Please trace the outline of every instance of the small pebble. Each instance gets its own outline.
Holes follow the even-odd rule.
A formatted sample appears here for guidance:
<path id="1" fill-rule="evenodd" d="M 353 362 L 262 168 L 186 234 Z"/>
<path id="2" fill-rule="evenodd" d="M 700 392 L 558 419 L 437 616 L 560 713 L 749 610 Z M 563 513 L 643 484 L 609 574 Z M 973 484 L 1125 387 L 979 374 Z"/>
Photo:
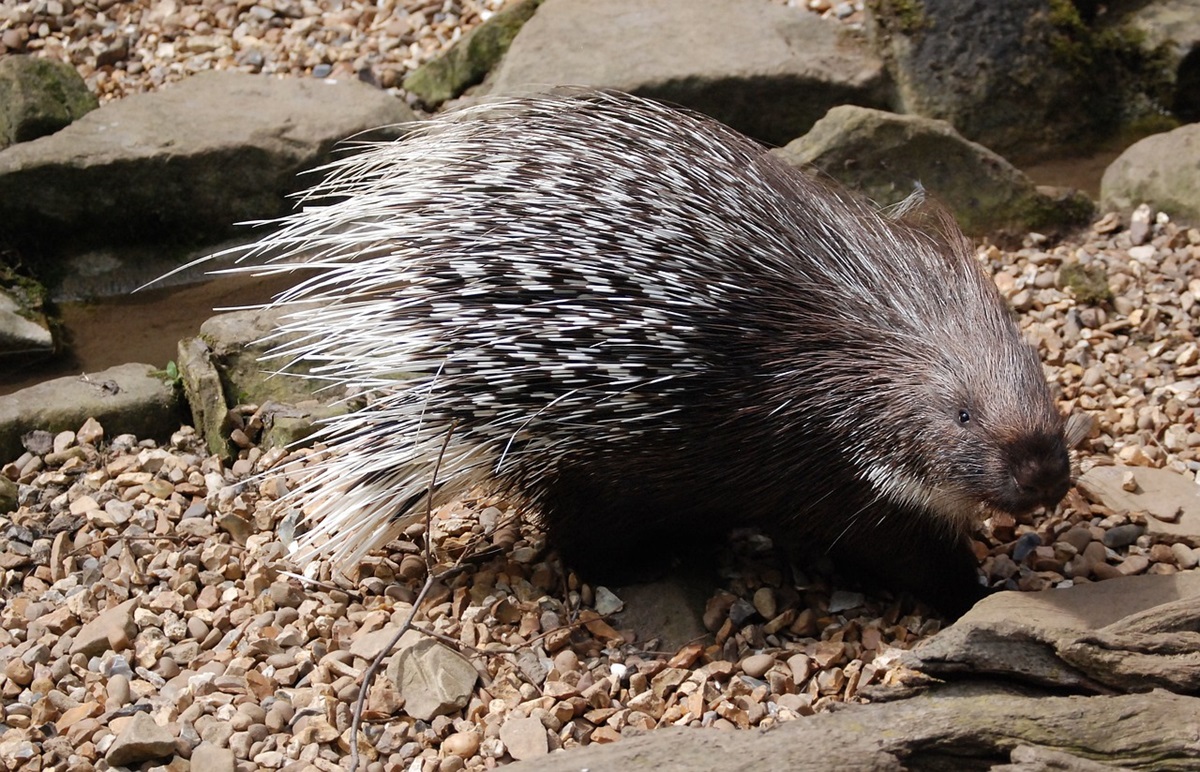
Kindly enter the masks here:
<path id="1" fill-rule="evenodd" d="M 1018 563 L 1023 562 L 1029 555 L 1033 554 L 1034 550 L 1042 545 L 1042 540 L 1039 534 L 1035 532 L 1029 532 L 1021 536 L 1014 545 L 1013 550 L 1012 559 Z"/>
<path id="2" fill-rule="evenodd" d="M 1077 553 L 1082 553 L 1092 540 L 1091 530 L 1084 526 L 1074 526 L 1058 537 L 1060 541 L 1064 541 L 1073 546 Z"/>
<path id="3" fill-rule="evenodd" d="M 1145 531 L 1145 527 L 1134 524 L 1127 524 L 1112 528 L 1106 532 L 1102 541 L 1106 547 L 1113 549 L 1119 549 L 1127 547 L 1135 542 Z"/>
<path id="4" fill-rule="evenodd" d="M 1139 574 L 1147 570 L 1150 564 L 1150 560 L 1145 555 L 1129 555 L 1117 566 L 1117 570 L 1123 575 L 1128 576 Z"/>
<path id="5" fill-rule="evenodd" d="M 774 664 L 775 660 L 773 656 L 768 654 L 756 654 L 745 658 L 741 662 L 742 671 L 747 675 L 754 678 L 762 678 L 770 668 Z"/>
<path id="6" fill-rule="evenodd" d="M 864 593 L 842 590 L 835 590 L 830 596 L 829 612 L 836 613 L 860 607 L 865 601 L 865 597 Z"/>
<path id="7" fill-rule="evenodd" d="M 549 749 L 545 726 L 536 718 L 510 718 L 500 726 L 499 736 L 511 756 L 517 760 L 523 760 L 545 755 Z"/>
<path id="8" fill-rule="evenodd" d="M 482 738 L 478 732 L 457 732 L 448 736 L 442 743 L 442 748 L 446 753 L 453 754 L 462 758 L 470 758 L 478 751 Z"/>
<path id="9" fill-rule="evenodd" d="M 124 674 L 116 674 L 109 679 L 106 688 L 108 699 L 113 709 L 121 707 L 129 703 L 131 699 L 130 679 Z"/>
<path id="10" fill-rule="evenodd" d="M 1200 557 L 1195 549 L 1180 543 L 1176 543 L 1170 546 L 1177 566 L 1181 569 L 1185 570 L 1195 568 L 1200 561 Z"/>

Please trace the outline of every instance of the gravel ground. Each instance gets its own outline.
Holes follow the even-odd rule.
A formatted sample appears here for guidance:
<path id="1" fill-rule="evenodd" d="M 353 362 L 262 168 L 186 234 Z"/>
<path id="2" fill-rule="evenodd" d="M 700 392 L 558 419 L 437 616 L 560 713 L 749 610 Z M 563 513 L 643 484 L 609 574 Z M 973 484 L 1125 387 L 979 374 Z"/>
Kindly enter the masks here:
<path id="1" fill-rule="evenodd" d="M 495 500 L 469 499 L 434 513 L 430 533 L 419 527 L 345 577 L 323 564 L 292 566 L 283 545 L 295 525 L 271 504 L 319 450 L 287 454 L 247 446 L 231 465 L 207 456 L 187 427 L 162 447 L 130 436 L 108 437 L 93 421 L 74 432 L 32 438 L 29 453 L 4 466 L 0 476 L 17 484 L 20 507 L 0 520 L 0 720 L 0 769 L 164 768 L 172 752 L 191 757 L 196 769 L 342 769 L 347 764 L 355 699 L 370 658 L 418 607 L 415 620 L 449 664 L 425 664 L 452 672 L 457 650 L 482 678 L 461 672 L 462 705 L 427 706 L 421 689 L 400 694 L 383 673 L 374 679 L 363 713 L 361 760 L 372 770 L 475 771 L 560 748 L 603 742 L 662 726 L 766 727 L 858 698 L 861 688 L 898 679 L 894 654 L 940 629 L 940 619 L 909 599 L 867 595 L 820 567 L 799 569 L 779 563 L 760 536 L 742 535 L 719 561 L 721 588 L 709 599 L 703 619 L 714 638 L 670 651 L 609 624 L 620 599 L 567 573 L 544 551 L 542 536 Z M 984 246 L 979 253 L 1037 344 L 1066 410 L 1082 409 L 1097 420 L 1093 435 L 1078 452 L 1081 467 L 1118 462 L 1175 469 L 1193 480 L 1200 469 L 1200 349 L 1200 234 L 1142 213 L 1132 223 L 1110 216 L 1068 242 L 1048 247 L 1036 235 L 1014 253 Z M 277 0 L 260 3 L 0 1 L 0 49 L 56 56 L 74 62 L 103 100 L 153 88 L 197 70 L 230 67 L 298 75 L 370 73 L 381 86 L 394 87 L 411 66 L 432 56 L 501 2 L 320 3 Z M 1184 545 L 1152 545 L 1140 534 L 1138 515 L 1115 513 L 1073 491 L 1055 513 L 985 525 L 975 545 L 992 586 L 1035 591 L 1123 575 L 1193 570 L 1200 554 Z M 1102 302 L 1063 287 L 1077 265 L 1114 293 Z M 852 5 L 818 3 L 819 10 L 856 23 Z M 265 482 L 252 476 L 268 468 L 285 473 Z M 430 569 L 436 578 L 416 605 Z"/>
<path id="2" fill-rule="evenodd" d="M 258 2 L 155 0 L 37 0 L 28 2 L 0 1 L 0 53 L 25 53 L 56 58 L 73 64 L 102 102 L 142 91 L 149 91 L 202 70 L 229 69 L 293 76 L 341 77 L 362 76 L 388 89 L 397 88 L 408 71 L 435 56 L 505 4 L 505 0 L 402 0 L 318 2 L 314 0 L 265 0 Z"/>
<path id="3" fill-rule="evenodd" d="M 299 77 L 360 77 L 395 92 L 409 71 L 443 52 L 469 30 L 513 0 L 339 0 L 264 0 L 260 2 L 216 0 L 31 0 L 0 0 L 0 54 L 23 53 L 67 61 L 76 67 L 101 102 L 144 91 L 150 91 L 199 71 L 233 69 Z M 855 27 L 863 24 L 862 2 L 832 2 L 828 0 L 774 0 L 785 5 L 800 6 Z"/>
<path id="4" fill-rule="evenodd" d="M 20 507 L 0 521 L 2 700 L 1 766 L 8 769 L 100 769 L 118 764 L 151 769 L 165 753 L 204 758 L 204 769 L 338 769 L 346 765 L 355 699 L 369 660 L 418 607 L 415 624 L 430 632 L 426 669 L 451 672 L 468 660 L 458 702 L 428 702 L 427 688 L 398 692 L 391 676 L 375 677 L 363 712 L 362 759 L 373 770 L 479 770 L 560 748 L 604 742 L 663 726 L 764 727 L 805 716 L 899 678 L 894 655 L 941 628 L 939 619 L 908 599 L 865 594 L 821 568 L 783 566 L 760 536 L 742 535 L 717 562 L 722 584 L 709 600 L 702 619 L 714 638 L 667 651 L 607 622 L 621 601 L 606 589 L 584 584 L 543 550 L 543 537 L 497 501 L 471 498 L 434 512 L 430 534 L 421 525 L 346 577 L 319 563 L 296 567 L 287 560 L 283 542 L 296 525 L 271 504 L 321 451 L 261 451 L 249 443 L 229 466 L 207 455 L 186 426 L 164 447 L 128 436 L 106 438 L 93 421 L 78 431 L 32 438 L 30 452 L 3 467 L 2 476 L 18 483 Z M 1035 237 L 1014 253 L 986 246 L 979 251 L 1039 347 L 1066 409 L 1082 408 L 1097 420 L 1093 435 L 1079 452 L 1081 467 L 1114 462 L 1170 468 L 1193 479 L 1200 465 L 1198 320 L 1200 316 L 1200 232 L 1142 218 L 1131 226 L 1110 215 L 1073 240 L 1048 248 Z M 1057 512 L 985 525 L 976 546 L 992 586 L 1035 591 L 1118 576 L 1194 569 L 1200 552 L 1182 545 L 1152 545 L 1141 533 L 1139 515 L 1113 512 L 1073 491 Z M 1116 295 L 1104 305 L 1087 304 L 1062 286 L 1073 265 L 1085 267 Z M 431 566 L 435 577 L 422 601 L 416 603 Z M 278 474 L 264 481 L 252 475 L 269 468 Z"/>

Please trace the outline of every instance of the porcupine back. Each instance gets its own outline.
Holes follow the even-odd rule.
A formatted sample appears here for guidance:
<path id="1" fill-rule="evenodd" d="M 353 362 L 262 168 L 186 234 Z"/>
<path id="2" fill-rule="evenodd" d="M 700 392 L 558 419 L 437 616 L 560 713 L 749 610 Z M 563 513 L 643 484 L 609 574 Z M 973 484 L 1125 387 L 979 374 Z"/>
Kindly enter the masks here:
<path id="1" fill-rule="evenodd" d="M 368 408 L 331 420 L 320 433 L 331 455 L 293 496 L 314 522 L 303 546 L 351 563 L 422 515 L 436 465 L 438 504 L 481 482 L 520 500 L 570 561 L 589 570 L 653 558 L 659 537 L 760 524 L 792 541 L 834 550 L 958 611 L 978 594 L 975 560 L 965 548 L 968 529 L 989 511 L 1019 512 L 1060 499 L 1069 481 L 1062 425 L 1034 351 L 1022 342 L 1001 298 L 952 224 L 917 203 L 891 218 L 856 197 L 784 165 L 755 143 L 710 119 L 618 93 L 572 93 L 491 104 L 435 119 L 401 141 L 378 144 L 334 163 L 300 210 L 254 250 L 271 262 L 300 255 L 318 273 L 275 301 L 301 304 L 282 329 L 299 338 L 276 351 L 277 357 L 306 360 L 316 375 L 367 393 Z M 974 584 L 945 593 L 944 584 Z"/>

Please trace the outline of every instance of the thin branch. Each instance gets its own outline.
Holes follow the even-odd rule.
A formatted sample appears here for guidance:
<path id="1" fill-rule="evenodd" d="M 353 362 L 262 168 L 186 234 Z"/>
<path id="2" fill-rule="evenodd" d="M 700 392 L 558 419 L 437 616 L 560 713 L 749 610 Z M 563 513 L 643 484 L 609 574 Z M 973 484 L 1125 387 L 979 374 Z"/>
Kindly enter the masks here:
<path id="1" fill-rule="evenodd" d="M 351 749 L 351 760 L 350 767 L 352 771 L 358 769 L 358 736 L 362 721 L 362 714 L 367 694 L 375 676 L 385 658 L 398 642 L 405 632 L 412 628 L 412 623 L 421 604 L 435 581 L 459 569 L 461 565 L 461 555 L 458 563 L 448 571 L 439 576 L 435 576 L 434 571 L 432 535 L 432 504 L 436 487 L 436 478 L 455 427 L 452 423 L 448 430 L 431 475 L 427 498 L 427 507 L 425 523 L 425 546 L 426 578 L 407 618 L 386 646 L 381 649 L 363 676 L 352 719 L 350 743 Z"/>

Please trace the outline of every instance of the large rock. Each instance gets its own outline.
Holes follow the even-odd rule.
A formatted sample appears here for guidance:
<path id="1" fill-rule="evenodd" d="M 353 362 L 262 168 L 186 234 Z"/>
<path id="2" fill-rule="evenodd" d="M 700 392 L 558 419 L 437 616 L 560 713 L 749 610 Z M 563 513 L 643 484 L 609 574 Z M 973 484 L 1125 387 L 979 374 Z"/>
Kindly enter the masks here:
<path id="1" fill-rule="evenodd" d="M 281 79 L 230 72 L 200 74 L 159 92 L 134 95 L 95 110 L 56 134 L 0 150 L 0 243 L 80 244 L 209 241 L 226 234 L 237 221 L 280 215 L 288 208 L 285 195 L 312 182 L 296 175 L 325 161 L 336 142 L 366 131 L 412 119 L 412 112 L 400 101 L 361 82 Z"/>
<path id="2" fill-rule="evenodd" d="M 98 100 L 88 89 L 83 79 L 70 64 L 50 59 L 13 55 L 0 58 L 0 148 L 16 143 L 28 141 L 57 131 L 98 106 Z"/>
<path id="3" fill-rule="evenodd" d="M 1076 3 L 1047 0 L 969 0 L 923 0 L 919 3 L 872 0 L 870 29 L 878 50 L 884 53 L 897 88 L 902 111 L 948 121 L 964 135 L 1018 162 L 1080 151 L 1115 133 L 1124 121 L 1154 115 L 1157 107 L 1144 92 L 1153 90 L 1161 78 L 1150 57 L 1135 41 L 1094 25 L 1081 16 Z"/>
<path id="4" fill-rule="evenodd" d="M 429 108 L 436 108 L 446 101 L 460 95 L 470 87 L 479 84 L 504 56 L 520 29 L 532 16 L 543 0 L 522 0 L 505 8 L 469 32 L 441 56 L 421 66 L 406 77 L 403 84 L 406 91 L 419 99 Z"/>
<path id="5" fill-rule="evenodd" d="M 347 392 L 341 384 L 309 376 L 313 363 L 293 360 L 286 356 L 271 358 L 269 351 L 294 339 L 275 333 L 279 322 L 295 308 L 275 307 L 232 312 L 214 316 L 201 325 L 199 337 L 181 340 L 178 351 L 178 369 L 192 415 L 193 424 L 202 435 L 210 452 L 227 458 L 232 454 L 228 443 L 230 398 L 238 403 L 260 405 L 264 426 L 262 436 L 255 438 L 263 448 L 286 446 L 308 437 L 321 419 L 344 412 L 352 407 L 343 400 Z"/>
<path id="6" fill-rule="evenodd" d="M 226 385 L 226 393 L 250 397 L 257 403 L 273 400 L 283 402 L 293 402 L 309 399 L 319 391 L 326 400 L 333 401 L 345 395 L 345 390 L 327 379 L 308 377 L 313 365 L 310 361 L 295 361 L 287 355 L 273 358 L 267 356 L 272 349 L 296 340 L 296 336 L 284 336 L 276 333 L 277 328 L 297 307 L 276 306 L 271 308 L 229 312 L 210 317 L 200 326 L 200 337 L 209 349 L 213 361 L 221 373 Z M 278 372 L 286 366 L 286 373 Z"/>
<path id="7" fill-rule="evenodd" d="M 227 440 L 231 427 L 229 423 L 229 405 L 226 399 L 222 381 L 212 356 L 212 350 L 201 337 L 182 339 L 178 346 L 177 365 L 184 394 L 192 415 L 192 424 L 202 436 L 209 452 L 223 458 L 230 458 L 232 454 Z"/>
<path id="8" fill-rule="evenodd" d="M 170 379 L 148 364 L 127 364 L 99 372 L 55 379 L 0 397 L 0 462 L 9 461 L 22 453 L 21 436 L 38 428 L 52 432 L 78 429 L 88 417 L 96 418 L 111 435 L 131 433 L 143 438 L 166 437 L 179 427 L 182 406 L 178 390 Z"/>
<path id="9" fill-rule="evenodd" d="M 1179 473 L 1166 469 L 1117 465 L 1092 467 L 1077 482 L 1092 499 L 1101 502 L 1113 511 L 1142 512 L 1148 514 L 1146 531 L 1152 540 L 1167 543 L 1183 543 L 1200 548 L 1200 485 Z"/>
<path id="10" fill-rule="evenodd" d="M 11 365 L 50 356 L 55 351 L 55 342 L 49 321 L 45 313 L 46 292 L 42 286 L 31 280 L 19 277 L 0 265 L 0 362 Z"/>
<path id="11" fill-rule="evenodd" d="M 1195 0 L 1151 0 L 1133 5 L 1126 21 L 1129 27 L 1144 39 L 1146 47 L 1164 56 L 1173 84 L 1170 108 L 1182 122 L 1194 122 L 1200 120 L 1200 19 Z"/>
<path id="12" fill-rule="evenodd" d="M 825 20 L 805 10 L 756 0 L 608 0 L 547 0 L 516 37 L 490 85 L 493 94 L 526 93 L 556 85 L 580 85 L 615 89 L 683 105 L 707 114 L 759 140 L 780 146 L 808 130 L 832 105 L 848 103 L 885 107 L 889 96 L 881 62 L 867 51 L 865 43 L 836 22 Z"/>
<path id="13" fill-rule="evenodd" d="M 1101 206 L 1107 210 L 1130 211 L 1143 202 L 1156 210 L 1166 212 L 1174 218 L 1188 223 L 1200 225 L 1200 124 L 1188 124 L 1171 131 L 1146 137 L 1125 150 L 1106 170 L 1101 181 Z"/>
<path id="14" fill-rule="evenodd" d="M 964 231 L 975 236 L 1006 230 L 1018 233 L 1086 222 L 1094 207 L 1084 196 L 1054 197 L 1040 191 L 1028 177 L 991 150 L 963 138 L 948 122 L 896 114 L 849 105 L 832 108 L 806 135 L 773 152 L 792 165 L 816 167 L 882 205 L 895 204 L 910 194 L 918 183 L 950 210 Z"/>

